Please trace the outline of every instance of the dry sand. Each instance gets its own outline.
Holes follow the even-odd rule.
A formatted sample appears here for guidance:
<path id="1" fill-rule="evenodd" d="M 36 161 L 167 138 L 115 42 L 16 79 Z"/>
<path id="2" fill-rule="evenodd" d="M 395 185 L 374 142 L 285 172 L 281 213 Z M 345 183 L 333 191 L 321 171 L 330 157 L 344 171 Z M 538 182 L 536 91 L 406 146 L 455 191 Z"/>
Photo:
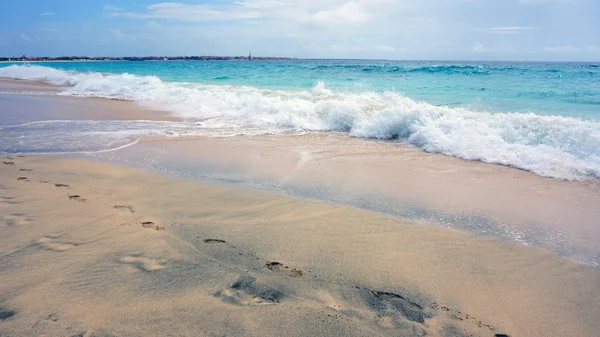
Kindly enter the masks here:
<path id="1" fill-rule="evenodd" d="M 179 179 L 107 164 L 45 156 L 9 156 L 0 165 L 0 211 L 3 234 L 0 238 L 0 336 L 13 336 L 441 336 L 598 336 L 600 325 L 600 271 L 535 248 L 478 237 L 465 232 L 431 226 L 417 225 L 389 216 L 343 206 L 284 197 L 274 193 L 241 190 Z"/>

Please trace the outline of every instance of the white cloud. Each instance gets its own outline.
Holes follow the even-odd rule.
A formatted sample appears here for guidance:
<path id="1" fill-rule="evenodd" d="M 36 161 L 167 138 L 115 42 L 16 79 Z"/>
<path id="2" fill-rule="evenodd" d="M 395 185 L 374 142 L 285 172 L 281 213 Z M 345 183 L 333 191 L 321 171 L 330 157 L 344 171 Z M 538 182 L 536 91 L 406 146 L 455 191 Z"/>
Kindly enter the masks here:
<path id="1" fill-rule="evenodd" d="M 108 9 L 110 16 L 114 16 L 130 18 L 163 19 L 177 21 L 195 21 L 199 22 L 206 21 L 223 21 L 245 19 L 251 19 L 260 18 L 262 15 L 239 4 L 227 5 L 208 5 L 204 4 L 196 5 L 192 5 L 180 3 L 160 3 L 147 6 L 147 11 L 142 13 L 119 11 Z"/>
<path id="2" fill-rule="evenodd" d="M 324 23 L 341 22 L 363 22 L 369 20 L 368 12 L 364 10 L 361 5 L 353 1 L 345 3 L 338 7 L 328 10 L 324 10 L 320 11 L 313 15 L 313 17 L 316 21 Z"/>
<path id="3" fill-rule="evenodd" d="M 41 13 L 40 16 L 53 16 L 57 13 L 53 12 L 43 12 L 45 13 Z"/>
<path id="4" fill-rule="evenodd" d="M 471 47 L 472 52 L 481 53 L 488 51 L 488 50 L 482 43 L 478 41 L 475 45 Z"/>
<path id="5" fill-rule="evenodd" d="M 255 19 L 268 19 L 291 20 L 296 22 L 329 24 L 338 23 L 360 23 L 365 22 L 378 16 L 389 15 L 402 8 L 398 1 L 390 0 L 270 0 L 245 0 L 235 2 L 211 4 L 187 4 L 175 2 L 166 2 L 149 5 L 144 12 L 131 12 L 109 6 L 104 6 L 109 16 L 144 19 L 160 19 L 174 21 L 200 22 L 213 21 L 225 21 Z"/>

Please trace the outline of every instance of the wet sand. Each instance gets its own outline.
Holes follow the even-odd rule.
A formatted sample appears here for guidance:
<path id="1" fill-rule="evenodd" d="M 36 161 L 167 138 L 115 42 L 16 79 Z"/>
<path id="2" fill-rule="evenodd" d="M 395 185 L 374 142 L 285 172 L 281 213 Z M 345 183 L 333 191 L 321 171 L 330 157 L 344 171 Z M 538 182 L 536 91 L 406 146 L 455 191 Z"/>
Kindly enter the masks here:
<path id="1" fill-rule="evenodd" d="M 563 181 L 541 177 L 532 173 L 503 166 L 463 160 L 443 155 L 426 153 L 420 149 L 398 143 L 356 139 L 340 134 L 317 134 L 296 135 L 282 135 L 218 138 L 178 141 L 157 141 L 141 143 L 118 151 L 102 154 L 97 157 L 159 172 L 201 180 L 235 184 L 241 186 L 278 191 L 294 196 L 340 203 L 377 211 L 424 223 L 467 230 L 478 234 L 540 247 L 580 262 L 600 267 L 600 186 L 597 180 L 578 182 Z"/>
<path id="2" fill-rule="evenodd" d="M 97 162 L 41 156 L 9 156 L 0 165 L 1 210 L 4 235 L 0 239 L 0 291 L 0 335 L 20 336 L 43 335 L 54 336 L 195 336 L 199 335 L 298 336 L 316 335 L 329 336 L 493 336 L 498 333 L 513 336 L 594 336 L 600 328 L 600 271 L 535 248 L 475 236 L 462 231 L 414 224 L 397 218 L 350 207 L 286 197 L 276 193 L 249 191 L 195 182 Z"/>

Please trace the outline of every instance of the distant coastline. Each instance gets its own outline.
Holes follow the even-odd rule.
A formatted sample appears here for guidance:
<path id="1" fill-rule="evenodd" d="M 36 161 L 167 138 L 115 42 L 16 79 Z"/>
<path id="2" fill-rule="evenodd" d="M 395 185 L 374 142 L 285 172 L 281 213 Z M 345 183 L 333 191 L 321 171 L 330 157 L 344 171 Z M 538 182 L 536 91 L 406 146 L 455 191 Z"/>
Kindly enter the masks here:
<path id="1" fill-rule="evenodd" d="M 293 60 L 297 58 L 283 57 L 271 57 L 227 56 L 152 56 L 130 57 L 98 57 L 76 56 L 46 57 L 32 57 L 23 56 L 19 57 L 0 57 L 0 62 L 67 62 L 72 61 L 76 62 L 89 61 L 162 61 L 201 60 Z"/>

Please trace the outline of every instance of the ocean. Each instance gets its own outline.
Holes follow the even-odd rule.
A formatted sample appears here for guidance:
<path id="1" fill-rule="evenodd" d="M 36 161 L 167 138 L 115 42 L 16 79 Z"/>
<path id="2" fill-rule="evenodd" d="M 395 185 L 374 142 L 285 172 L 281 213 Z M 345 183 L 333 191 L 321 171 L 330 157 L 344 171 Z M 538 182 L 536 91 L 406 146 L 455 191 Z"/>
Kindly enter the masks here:
<path id="1" fill-rule="evenodd" d="M 0 77 L 39 81 L 63 87 L 57 95 L 127 100 L 183 118 L 183 122 L 139 121 L 18 121 L 0 123 L 0 153 L 61 153 L 110 151 L 147 139 L 199 136 L 222 137 L 238 135 L 293 134 L 312 132 L 337 132 L 358 138 L 387 140 L 414 146 L 430 152 L 514 167 L 557 179 L 580 180 L 600 178 L 600 64 L 577 63 L 453 62 L 377 61 L 368 60 L 285 60 L 281 61 L 220 61 L 68 62 L 0 64 Z M 47 93 L 28 91 L 19 94 L 38 95 Z"/>

